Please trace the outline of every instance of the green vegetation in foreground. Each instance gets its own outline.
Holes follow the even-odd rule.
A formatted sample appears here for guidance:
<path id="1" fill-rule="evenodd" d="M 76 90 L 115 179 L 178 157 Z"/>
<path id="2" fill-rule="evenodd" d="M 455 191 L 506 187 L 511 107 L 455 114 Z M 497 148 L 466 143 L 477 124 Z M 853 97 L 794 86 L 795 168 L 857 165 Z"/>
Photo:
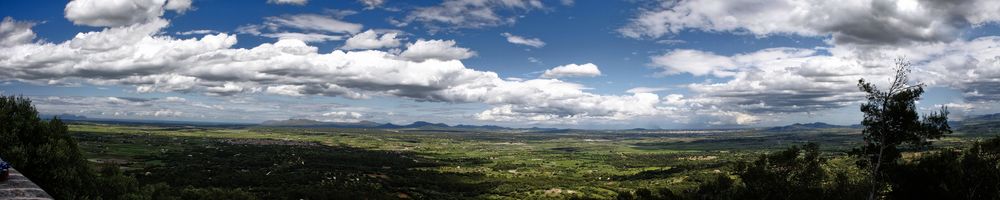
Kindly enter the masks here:
<path id="1" fill-rule="evenodd" d="M 775 133 L 752 130 L 700 131 L 573 131 L 566 133 L 518 133 L 402 131 L 369 129 L 220 128 L 164 126 L 130 126 L 78 123 L 69 126 L 88 159 L 97 162 L 115 162 L 145 185 L 161 183 L 172 188 L 215 189 L 244 192 L 264 198 L 311 199 L 335 198 L 338 193 L 371 198 L 465 199 L 469 198 L 490 199 L 580 198 L 613 199 L 623 194 L 636 195 L 649 191 L 655 198 L 667 193 L 680 196 L 701 193 L 712 194 L 717 191 L 705 189 L 705 185 L 718 183 L 720 175 L 735 180 L 739 188 L 739 164 L 794 145 L 804 146 L 810 141 L 821 141 L 818 151 L 827 185 L 837 183 L 846 187 L 855 186 L 865 177 L 846 152 L 860 144 L 859 129 L 823 129 L 807 132 Z M 982 139 L 978 136 L 947 137 L 936 144 L 943 149 L 957 149 Z M 905 154 L 914 157 L 921 153 L 910 152 Z"/>
<path id="2" fill-rule="evenodd" d="M 441 198 L 510 198 L 571 197 L 612 198 L 620 192 L 642 187 L 694 187 L 700 178 L 718 174 L 727 160 L 738 160 L 741 156 L 760 154 L 756 150 L 738 152 L 658 149 L 642 149 L 636 143 L 674 141 L 679 144 L 689 142 L 688 135 L 599 132 L 558 134 L 455 132 L 436 133 L 353 129 L 291 129 L 275 128 L 219 129 L 191 127 L 187 128 L 142 126 L 121 126 L 94 124 L 75 124 L 71 126 L 89 159 L 100 161 L 114 161 L 129 169 L 140 180 L 147 183 L 164 182 L 176 187 L 204 187 L 213 185 L 199 182 L 214 182 L 216 187 L 225 186 L 270 196 L 275 189 L 268 186 L 286 186 L 292 183 L 307 185 L 348 181 L 368 183 L 369 188 L 352 188 L 348 185 L 330 185 L 335 188 L 412 197 Z M 434 183 L 453 185 L 438 187 L 420 182 L 398 180 L 427 180 Z M 241 184 L 249 179 L 271 180 L 255 185 Z M 466 189 L 450 191 L 444 190 L 458 185 Z M 287 198 L 309 198 L 301 195 L 288 194 Z M 387 159 L 380 163 L 365 163 L 369 160 Z M 322 174 L 296 175 L 303 171 Z M 310 179 L 317 177 L 331 179 L 326 181 Z M 227 178 L 233 182 L 215 181 Z M 201 166 L 211 162 L 214 167 Z M 203 177 L 192 182 L 191 177 Z"/>

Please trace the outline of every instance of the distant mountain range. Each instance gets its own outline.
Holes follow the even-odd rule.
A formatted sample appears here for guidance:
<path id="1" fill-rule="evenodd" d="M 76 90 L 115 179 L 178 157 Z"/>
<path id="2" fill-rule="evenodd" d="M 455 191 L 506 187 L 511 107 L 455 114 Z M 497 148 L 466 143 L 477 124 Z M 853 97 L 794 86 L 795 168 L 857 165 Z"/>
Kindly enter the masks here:
<path id="1" fill-rule="evenodd" d="M 261 123 L 262 126 L 281 127 L 299 127 L 322 128 L 369 128 L 392 129 L 469 129 L 492 130 L 511 130 L 512 128 L 490 125 L 484 125 L 480 126 L 476 125 L 460 125 L 452 126 L 442 123 L 433 123 L 422 121 L 418 121 L 405 125 L 398 125 L 390 123 L 379 123 L 370 121 L 348 122 L 325 122 L 307 119 L 290 119 L 288 120 L 271 120 Z"/>
<path id="2" fill-rule="evenodd" d="M 821 122 L 815 122 L 813 123 L 806 123 L 804 124 L 800 123 L 796 123 L 791 125 L 774 127 L 768 128 L 764 130 L 769 131 L 776 132 L 795 131 L 811 130 L 818 129 L 841 128 L 860 128 L 860 125 L 842 126 L 844 125 L 834 125 Z"/>
<path id="3" fill-rule="evenodd" d="M 452 126 L 442 123 L 434 123 L 423 121 L 417 121 L 407 125 L 398 125 L 390 123 L 382 124 L 370 121 L 350 122 L 325 122 L 307 119 L 290 119 L 288 120 L 271 120 L 261 123 L 262 126 L 281 127 L 298 127 L 321 128 L 365 128 L 388 129 L 411 129 L 434 130 L 531 130 L 549 133 L 554 133 L 563 132 L 570 129 L 544 128 L 540 128 L 536 127 L 519 129 L 493 125 L 460 125 Z M 790 125 L 767 128 L 764 130 L 774 132 L 797 131 L 834 128 L 860 128 L 860 125 L 845 126 L 828 124 L 821 122 L 815 122 L 813 123 L 798 123 Z M 628 131 L 636 131 L 659 130 L 661 129 L 628 129 Z"/>
<path id="4" fill-rule="evenodd" d="M 966 116 L 963 120 L 957 121 L 949 121 L 948 123 L 953 131 L 961 132 L 964 134 L 980 135 L 984 134 L 989 135 L 994 135 L 1000 132 L 1000 113 L 994 113 L 996 114 L 991 114 L 972 116 Z M 851 126 L 835 125 L 819 122 L 817 122 L 804 124 L 798 123 L 790 125 L 774 127 L 764 129 L 765 131 L 778 132 L 801 131 L 820 129 L 837 128 L 862 128 L 861 124 L 849 125 Z"/>
<path id="5" fill-rule="evenodd" d="M 1000 113 L 994 113 L 996 114 L 991 114 L 983 115 L 968 117 L 964 120 L 962 121 L 1000 121 Z"/>
<path id="6" fill-rule="evenodd" d="M 370 121 L 348 122 L 326 122 L 308 119 L 268 120 L 259 124 L 237 123 L 207 122 L 172 121 L 148 120 L 106 119 L 87 118 L 87 116 L 67 114 L 57 115 L 39 115 L 46 120 L 55 117 L 67 121 L 80 121 L 106 123 L 135 124 L 158 124 L 181 125 L 214 126 L 221 126 L 226 127 L 230 126 L 247 127 L 251 126 L 282 127 L 323 128 L 362 128 L 385 129 L 403 129 L 436 130 L 448 131 L 471 130 L 489 131 L 512 130 L 552 133 L 564 132 L 571 129 L 547 128 L 514 128 L 492 125 L 457 125 L 453 126 L 442 123 L 434 123 L 423 121 L 417 121 L 410 124 L 400 125 L 389 123 L 381 123 Z M 983 115 L 969 116 L 961 121 L 950 121 L 953 130 L 974 134 L 986 133 L 993 134 L 1000 132 L 1000 113 Z M 778 132 L 803 131 L 820 129 L 843 128 L 849 129 L 854 128 L 861 128 L 861 124 L 849 125 L 836 125 L 819 122 L 812 123 L 797 123 L 789 125 L 764 128 L 763 131 Z M 662 130 L 660 129 L 627 129 L 628 131 Z"/>
<path id="7" fill-rule="evenodd" d="M 257 124 L 226 122 L 216 122 L 194 121 L 156 120 L 158 119 L 119 119 L 97 118 L 90 118 L 81 115 L 65 114 L 54 115 L 50 114 L 40 114 L 39 117 L 47 120 L 56 117 L 63 121 L 88 122 L 95 123 L 110 124 L 133 125 L 149 125 L 172 126 L 196 126 L 219 127 L 228 127 L 232 128 L 254 126 Z"/>
<path id="8" fill-rule="evenodd" d="M 60 114 L 58 115 L 40 115 L 39 117 L 43 119 L 51 119 L 54 117 L 56 117 L 60 119 L 61 120 L 84 120 L 88 118 L 86 116 L 69 114 Z"/>
<path id="9" fill-rule="evenodd" d="M 262 122 L 260 125 L 265 126 L 288 127 L 326 127 L 349 128 L 371 128 L 383 125 L 378 123 L 370 121 L 350 122 L 325 122 L 307 119 L 289 119 L 287 120 L 270 120 Z"/>
<path id="10" fill-rule="evenodd" d="M 968 117 L 961 121 L 957 122 L 949 122 L 953 130 L 957 130 L 967 134 L 980 135 L 995 135 L 1000 132 L 1000 112 L 995 114 L 982 115 L 976 116 Z"/>

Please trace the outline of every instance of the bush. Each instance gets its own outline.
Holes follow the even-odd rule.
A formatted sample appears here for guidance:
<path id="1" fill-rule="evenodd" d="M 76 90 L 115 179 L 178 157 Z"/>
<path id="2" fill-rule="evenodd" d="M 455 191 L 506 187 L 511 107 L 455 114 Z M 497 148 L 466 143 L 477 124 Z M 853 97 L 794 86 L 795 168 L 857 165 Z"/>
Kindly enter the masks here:
<path id="1" fill-rule="evenodd" d="M 1000 138 L 994 138 L 989 140 L 974 144 L 965 151 L 947 150 L 930 154 L 900 165 L 889 171 L 889 181 L 892 189 L 888 196 L 893 199 L 1000 199 Z"/>
<path id="2" fill-rule="evenodd" d="M 793 146 L 786 150 L 763 156 L 751 163 L 741 163 L 737 165 L 736 173 L 743 181 L 746 186 L 746 199 L 815 199 L 823 195 L 823 182 L 827 177 L 826 173 L 822 166 L 827 161 L 820 157 L 819 145 L 815 143 L 809 143 L 803 147 Z"/>
<path id="3" fill-rule="evenodd" d="M 726 174 L 719 174 L 712 180 L 707 181 L 699 186 L 696 190 L 689 191 L 684 196 L 688 199 L 812 199 L 816 200 L 825 199 L 862 199 L 866 197 L 865 177 L 859 177 L 849 174 L 847 169 L 828 170 L 825 166 L 830 164 L 821 156 L 818 144 L 810 143 L 802 147 L 794 146 L 785 150 L 761 156 L 752 162 L 744 162 L 736 163 L 734 175 L 739 178 L 733 178 Z"/>

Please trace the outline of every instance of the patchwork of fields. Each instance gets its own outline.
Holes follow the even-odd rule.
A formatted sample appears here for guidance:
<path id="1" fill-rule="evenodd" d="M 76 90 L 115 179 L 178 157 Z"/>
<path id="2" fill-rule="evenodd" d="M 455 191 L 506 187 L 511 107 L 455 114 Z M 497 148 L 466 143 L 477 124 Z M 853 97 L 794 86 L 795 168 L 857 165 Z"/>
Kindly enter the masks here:
<path id="1" fill-rule="evenodd" d="M 613 198 L 620 192 L 642 189 L 679 191 L 689 189 L 712 177 L 730 172 L 729 163 L 748 160 L 765 153 L 809 142 L 819 143 L 831 165 L 844 165 L 838 169 L 853 169 L 852 160 L 844 155 L 861 141 L 860 129 L 840 128 L 776 132 L 754 129 L 682 131 L 652 130 L 592 131 L 574 130 L 536 132 L 520 131 L 471 131 L 404 129 L 362 129 L 182 126 L 176 125 L 115 125 L 88 123 L 76 123 L 69 126 L 86 157 L 96 165 L 117 165 L 144 184 L 164 183 L 171 186 L 245 191 L 269 199 L 365 198 L 370 199 L 415 198 L 447 199 L 454 198 L 511 199 L 550 198 Z M 936 146 L 954 146 L 977 140 L 982 136 L 959 134 L 937 141 Z"/>

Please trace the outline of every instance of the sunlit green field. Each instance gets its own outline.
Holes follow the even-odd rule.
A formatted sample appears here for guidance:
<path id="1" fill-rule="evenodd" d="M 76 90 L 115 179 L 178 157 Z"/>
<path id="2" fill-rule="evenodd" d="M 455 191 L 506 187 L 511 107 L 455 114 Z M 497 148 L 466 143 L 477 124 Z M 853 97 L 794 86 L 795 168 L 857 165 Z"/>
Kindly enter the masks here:
<path id="1" fill-rule="evenodd" d="M 849 166 L 852 161 L 844 155 L 861 141 L 858 129 L 826 129 L 803 132 L 783 132 L 775 133 L 755 130 L 663 131 L 606 131 L 504 132 L 298 128 L 157 126 L 132 126 L 80 123 L 69 126 L 86 156 L 97 165 L 118 165 L 146 184 L 163 183 L 177 187 L 240 189 L 265 197 L 296 199 L 327 198 L 331 196 L 310 196 L 323 192 L 375 199 L 409 198 L 434 199 L 463 198 L 494 199 L 573 198 L 613 198 L 619 191 L 632 191 L 639 188 L 681 190 L 692 188 L 709 177 L 728 172 L 727 163 L 751 159 L 761 154 L 795 145 L 817 142 L 836 165 Z M 959 135 L 938 140 L 938 145 L 958 145 L 979 138 Z"/>

